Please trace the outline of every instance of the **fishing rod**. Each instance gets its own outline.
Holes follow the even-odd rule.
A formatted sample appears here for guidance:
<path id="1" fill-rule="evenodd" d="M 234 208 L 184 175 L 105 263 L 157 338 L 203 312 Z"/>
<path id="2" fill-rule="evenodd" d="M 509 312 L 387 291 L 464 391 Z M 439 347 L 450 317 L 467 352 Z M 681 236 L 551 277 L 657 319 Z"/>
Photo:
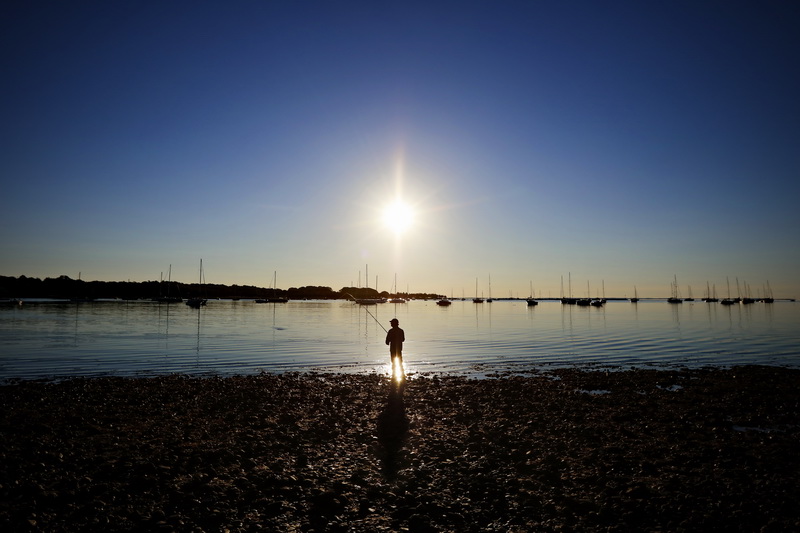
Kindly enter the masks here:
<path id="1" fill-rule="evenodd" d="M 367 307 L 363 307 L 364 309 L 376 322 L 384 331 L 384 332 L 388 333 L 388 331 L 375 316 L 371 313 Z M 357 304 L 357 299 L 349 293 L 345 293 L 349 295 Z"/>
<path id="2" fill-rule="evenodd" d="M 388 331 L 386 329 L 374 315 L 370 312 L 368 308 L 364 307 L 364 309 L 376 322 L 384 331 L 384 332 L 388 333 Z"/>

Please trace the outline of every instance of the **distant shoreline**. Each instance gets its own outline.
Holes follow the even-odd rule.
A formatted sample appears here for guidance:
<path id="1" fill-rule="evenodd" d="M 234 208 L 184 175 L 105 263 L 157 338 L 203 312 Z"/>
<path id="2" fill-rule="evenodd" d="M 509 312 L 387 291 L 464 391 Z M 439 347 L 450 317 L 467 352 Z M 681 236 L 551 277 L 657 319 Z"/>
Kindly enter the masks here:
<path id="1" fill-rule="evenodd" d="M 337 291 L 327 286 L 304 286 L 285 289 L 244 285 L 237 285 L 186 283 L 165 280 L 157 281 L 86 281 L 63 275 L 56 278 L 34 278 L 23 276 L 0 276 L 0 300 L 9 298 L 20 299 L 39 298 L 97 300 L 104 299 L 145 300 L 168 296 L 187 297 L 200 294 L 207 298 L 241 300 L 275 297 L 282 297 L 295 300 L 314 299 L 360 299 L 381 298 L 432 299 L 448 298 L 445 294 L 379 291 L 368 287 L 344 287 Z M 500 297 L 492 299 L 499 301 L 528 301 L 529 297 Z M 561 297 L 535 297 L 531 298 L 538 301 L 561 301 Z M 604 297 L 607 301 L 629 301 L 629 297 Z M 662 300 L 670 296 L 639 297 L 639 300 Z M 795 298 L 775 298 L 774 301 L 795 301 Z M 473 298 L 449 298 L 454 301 L 471 299 Z M 696 302 L 704 301 L 697 297 Z"/>
<path id="2" fill-rule="evenodd" d="M 338 291 L 326 286 L 308 286 L 285 289 L 244 285 L 228 285 L 208 283 L 183 283 L 169 280 L 136 282 L 126 281 L 86 281 L 63 275 L 56 278 L 48 278 L 42 279 L 23 276 L 16 277 L 0 276 L 0 298 L 37 298 L 95 300 L 103 299 L 146 300 L 170 297 L 187 298 L 191 296 L 201 295 L 205 298 L 218 299 L 254 299 L 274 297 L 282 297 L 299 300 L 306 299 L 332 299 L 371 298 L 394 296 L 421 299 L 442 297 L 442 295 L 423 293 L 391 293 L 366 287 L 344 287 Z"/>
<path id="3" fill-rule="evenodd" d="M 30 303 L 59 303 L 82 302 L 105 303 L 132 302 L 146 302 L 155 300 L 150 298 L 140 298 L 130 299 L 102 297 L 98 298 L 39 297 L 22 297 L 13 299 Z M 352 298 L 345 296 L 322 298 L 290 298 L 290 301 L 318 300 L 347 301 L 353 302 Z M 222 297 L 213 299 L 228 301 L 234 301 L 253 302 L 259 298 L 253 297 Z M 639 301 L 648 302 L 666 301 L 668 297 L 639 297 Z M 527 302 L 531 298 L 494 298 L 493 301 Z M 442 296 L 427 296 L 429 297 L 411 298 L 407 301 L 434 301 Z M 549 302 L 560 303 L 561 298 L 534 298 L 538 302 Z M 630 302 L 629 298 L 611 297 L 605 299 L 610 302 Z M 796 302 L 795 298 L 775 298 L 773 302 Z M 452 302 L 460 301 L 471 302 L 472 298 L 451 298 Z M 717 302 L 706 302 L 702 300 L 694 300 L 686 303 L 719 303 Z M 757 298 L 756 303 L 763 302 Z M 0 297 L 0 302 L 4 301 Z M 386 301 L 385 303 L 393 303 Z"/>

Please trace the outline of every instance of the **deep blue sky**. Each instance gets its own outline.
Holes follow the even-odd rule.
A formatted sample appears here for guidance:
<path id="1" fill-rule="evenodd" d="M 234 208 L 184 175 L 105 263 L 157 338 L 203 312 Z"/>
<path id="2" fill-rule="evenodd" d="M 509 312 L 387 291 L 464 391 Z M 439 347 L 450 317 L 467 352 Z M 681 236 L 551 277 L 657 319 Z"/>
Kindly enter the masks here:
<path id="1" fill-rule="evenodd" d="M 749 283 L 754 293 L 768 280 L 778 296 L 800 296 L 800 95 L 800 4 L 793 2 L 240 2 L 20 2 L 0 8 L 0 223 L 0 274 L 111 280 L 155 280 L 172 265 L 173 280 L 194 281 L 203 257 L 207 282 L 269 285 L 276 270 L 279 286 L 364 284 L 368 265 L 371 286 L 390 290 L 396 274 L 399 289 L 472 295 L 477 277 L 486 295 L 491 275 L 493 296 L 527 296 L 531 280 L 537 294 L 557 296 L 570 271 L 577 295 L 605 284 L 607 295 L 666 295 L 675 274 L 683 292 L 701 296 L 707 281 L 723 292 L 726 276 Z M 417 209 L 414 226 L 399 238 L 381 223 L 381 211 L 398 194 Z"/>

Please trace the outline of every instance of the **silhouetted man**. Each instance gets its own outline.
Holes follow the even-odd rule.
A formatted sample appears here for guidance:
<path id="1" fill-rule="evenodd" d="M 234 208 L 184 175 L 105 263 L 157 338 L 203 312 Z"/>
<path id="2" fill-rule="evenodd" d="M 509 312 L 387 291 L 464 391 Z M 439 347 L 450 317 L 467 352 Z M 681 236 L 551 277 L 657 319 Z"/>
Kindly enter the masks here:
<path id="1" fill-rule="evenodd" d="M 399 358 L 400 363 L 402 363 L 402 347 L 405 339 L 403 329 L 398 327 L 399 323 L 398 319 L 395 318 L 390 321 L 391 328 L 387 333 L 386 340 L 386 344 L 390 346 L 390 355 L 393 366 L 395 358 Z"/>

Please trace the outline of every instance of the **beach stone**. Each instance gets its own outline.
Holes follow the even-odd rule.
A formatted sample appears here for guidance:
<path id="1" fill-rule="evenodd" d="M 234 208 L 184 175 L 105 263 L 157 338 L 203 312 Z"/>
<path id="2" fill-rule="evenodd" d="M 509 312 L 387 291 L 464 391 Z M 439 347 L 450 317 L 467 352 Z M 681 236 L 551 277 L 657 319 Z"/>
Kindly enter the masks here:
<path id="1" fill-rule="evenodd" d="M 150 379 L 104 378 L 0 385 L 0 530 L 119 530 L 242 531 L 263 529 L 277 531 L 606 531 L 653 530 L 797 531 L 796 491 L 800 463 L 795 447 L 800 433 L 800 372 L 788 368 L 750 367 L 714 370 L 602 372 L 568 369 L 522 377 L 475 380 L 445 376 L 409 380 L 402 395 L 391 394 L 387 380 L 379 376 L 268 374 L 230 378 L 161 377 Z M 581 390 L 609 390 L 602 396 L 575 392 Z"/>

